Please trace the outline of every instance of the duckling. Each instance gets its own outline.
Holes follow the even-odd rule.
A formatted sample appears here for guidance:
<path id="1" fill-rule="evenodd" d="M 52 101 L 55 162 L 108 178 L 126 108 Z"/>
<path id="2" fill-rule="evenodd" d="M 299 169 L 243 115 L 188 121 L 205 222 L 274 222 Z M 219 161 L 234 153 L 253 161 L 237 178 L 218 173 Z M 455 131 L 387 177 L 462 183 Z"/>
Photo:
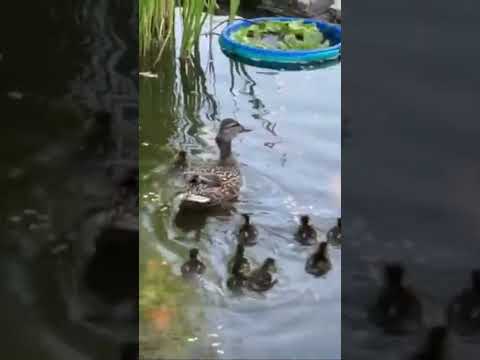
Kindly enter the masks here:
<path id="1" fill-rule="evenodd" d="M 234 257 L 230 260 L 229 265 L 230 271 L 232 274 L 234 269 L 237 269 L 237 273 L 238 272 L 245 275 L 249 273 L 250 271 L 250 264 L 248 260 L 244 255 L 244 250 L 245 252 L 244 246 L 243 244 L 239 242 L 237 246 L 236 251 Z"/>
<path id="2" fill-rule="evenodd" d="M 480 332 L 480 269 L 474 269 L 471 274 L 472 285 L 470 289 L 465 289 L 458 295 L 454 298 L 447 308 L 447 320 L 450 327 L 462 335 L 471 335 Z"/>
<path id="3" fill-rule="evenodd" d="M 398 264 L 388 264 L 384 270 L 384 285 L 378 297 L 376 302 L 371 308 L 369 312 L 370 319 L 379 326 L 383 328 L 385 332 L 395 334 L 403 334 L 411 332 L 418 329 L 421 325 L 422 321 L 422 307 L 420 302 L 414 292 L 403 285 L 404 269 L 402 265 Z"/>
<path id="4" fill-rule="evenodd" d="M 251 224 L 250 220 L 250 216 L 247 214 L 242 214 L 242 216 L 244 220 L 244 224 L 240 227 L 238 235 L 239 242 L 245 245 L 246 246 L 251 246 L 256 245 L 257 241 L 258 232 L 255 226 L 256 225 Z"/>
<path id="5" fill-rule="evenodd" d="M 304 215 L 300 217 L 301 223 L 295 235 L 295 238 L 300 244 L 305 245 L 312 245 L 316 243 L 317 239 L 317 233 L 313 226 L 309 224 L 310 220 L 310 219 L 308 215 Z"/>
<path id="6" fill-rule="evenodd" d="M 187 159 L 187 155 L 186 151 L 182 150 L 180 150 L 177 154 L 175 159 L 173 163 L 173 167 L 174 169 L 183 170 L 188 167 Z"/>
<path id="7" fill-rule="evenodd" d="M 246 278 L 242 275 L 231 275 L 227 280 L 227 286 L 229 290 L 236 294 L 241 294 L 243 291 L 244 286 L 245 288 L 245 284 Z"/>
<path id="8" fill-rule="evenodd" d="M 227 287 L 233 292 L 237 294 L 241 294 L 243 292 L 243 288 L 245 287 L 247 279 L 246 275 L 242 270 L 242 262 L 238 261 L 237 263 L 237 261 L 233 263 L 233 266 L 231 271 L 232 275 L 228 278 L 227 283 Z"/>
<path id="9" fill-rule="evenodd" d="M 321 276 L 327 273 L 331 268 L 331 262 L 328 255 L 327 242 L 321 242 L 318 247 L 317 251 L 310 256 L 307 261 L 305 269 L 307 273 L 309 273 L 317 277 Z"/>
<path id="10" fill-rule="evenodd" d="M 253 291 L 260 292 L 264 292 L 272 288 L 278 281 L 277 279 L 273 280 L 270 271 L 275 271 L 275 260 L 272 258 L 267 258 L 264 262 L 261 267 L 255 270 L 248 276 L 246 280 L 246 284 L 249 289 Z"/>
<path id="11" fill-rule="evenodd" d="M 189 253 L 190 259 L 182 265 L 181 270 L 182 273 L 184 277 L 189 277 L 193 275 L 198 274 L 199 275 L 204 273 L 206 268 L 206 267 L 199 259 L 198 261 L 198 256 L 199 250 L 196 248 L 192 248 Z"/>
<path id="12" fill-rule="evenodd" d="M 446 326 L 436 326 L 431 328 L 427 336 L 426 342 L 420 351 L 412 356 L 411 360 L 447 360 L 447 348 L 448 332 Z"/>
<path id="13" fill-rule="evenodd" d="M 327 241 L 333 244 L 340 244 L 342 239 L 341 226 L 341 218 L 337 218 L 337 222 L 336 226 L 335 226 L 327 232 Z"/>

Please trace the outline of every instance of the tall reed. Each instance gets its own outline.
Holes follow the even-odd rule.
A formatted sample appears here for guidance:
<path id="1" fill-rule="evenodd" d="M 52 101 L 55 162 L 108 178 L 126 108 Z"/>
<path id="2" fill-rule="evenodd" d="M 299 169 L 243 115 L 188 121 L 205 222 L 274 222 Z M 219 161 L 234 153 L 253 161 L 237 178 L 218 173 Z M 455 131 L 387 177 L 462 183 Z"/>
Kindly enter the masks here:
<path id="1" fill-rule="evenodd" d="M 139 5 L 139 17 L 140 51 L 143 56 L 152 49 L 159 49 L 158 59 L 160 57 L 174 30 L 175 18 L 175 8 L 178 3 L 182 19 L 183 30 L 180 51 L 180 57 L 185 58 L 189 58 L 192 54 L 194 48 L 197 44 L 204 24 L 208 16 L 212 16 L 218 7 L 217 0 L 140 0 Z M 229 20 L 233 20 L 235 17 L 240 5 L 240 0 L 230 0 Z"/>
<path id="2" fill-rule="evenodd" d="M 229 20 L 231 21 L 234 20 L 239 9 L 240 4 L 240 0 L 230 0 L 229 16 Z"/>
<path id="3" fill-rule="evenodd" d="M 144 55 L 151 49 L 155 47 L 159 47 L 159 53 L 161 54 L 173 31 L 175 16 L 175 0 L 140 0 L 139 5 L 139 34 L 140 50 L 142 55 Z"/>
<path id="4" fill-rule="evenodd" d="M 213 15 L 215 10 L 218 6 L 216 0 L 181 0 L 181 11 L 183 23 L 183 30 L 181 48 L 181 58 L 188 58 L 192 53 L 193 49 L 197 44 L 204 24 L 208 15 Z"/>

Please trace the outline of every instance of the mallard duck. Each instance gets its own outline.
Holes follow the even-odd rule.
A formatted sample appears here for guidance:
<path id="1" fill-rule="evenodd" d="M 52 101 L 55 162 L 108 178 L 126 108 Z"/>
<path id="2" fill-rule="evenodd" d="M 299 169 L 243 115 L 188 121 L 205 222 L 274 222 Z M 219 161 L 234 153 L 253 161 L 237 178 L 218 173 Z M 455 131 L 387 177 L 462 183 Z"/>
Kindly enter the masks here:
<path id="1" fill-rule="evenodd" d="M 408 333 L 416 330 L 421 326 L 422 320 L 422 306 L 415 293 L 403 285 L 404 269 L 402 265 L 396 264 L 388 264 L 384 270 L 384 285 L 375 303 L 371 308 L 369 314 L 371 320 L 379 326 L 383 328 L 386 333 L 399 334 Z"/>
<path id="2" fill-rule="evenodd" d="M 327 232 L 327 241 L 333 244 L 340 244 L 342 239 L 341 224 L 341 218 L 339 218 L 338 217 L 336 226 L 335 226 Z"/>
<path id="3" fill-rule="evenodd" d="M 474 269 L 471 274 L 471 281 L 472 283 L 471 288 L 464 289 L 461 293 L 454 298 L 447 308 L 447 317 L 449 326 L 462 335 L 471 335 L 480 332 L 480 269 Z"/>
<path id="4" fill-rule="evenodd" d="M 316 243 L 317 241 L 317 233 L 313 226 L 309 224 L 310 220 L 310 219 L 308 215 L 302 215 L 300 218 L 301 223 L 295 235 L 295 238 L 300 244 L 305 245 L 312 245 Z"/>
<path id="5" fill-rule="evenodd" d="M 447 347 L 448 335 L 448 329 L 444 326 L 435 326 L 429 330 L 425 343 L 420 351 L 413 355 L 410 359 L 413 360 L 446 360 L 448 351 Z"/>
<path id="6" fill-rule="evenodd" d="M 241 174 L 238 165 L 233 156 L 231 148 L 232 141 L 238 134 L 251 131 L 243 126 L 236 120 L 230 118 L 222 120 L 216 139 L 216 143 L 220 151 L 220 156 L 218 162 L 213 166 L 200 167 L 188 170 L 185 174 L 189 180 L 195 175 L 199 176 L 193 181 L 187 181 L 187 186 L 186 190 L 182 195 L 181 207 L 190 208 L 197 208 L 201 209 L 224 205 L 234 201 L 238 198 L 241 184 Z"/>
<path id="7" fill-rule="evenodd" d="M 243 244 L 239 242 L 237 246 L 236 251 L 234 257 L 230 260 L 229 264 L 230 272 L 233 273 L 235 269 L 236 271 L 245 275 L 249 273 L 250 271 L 250 264 L 248 260 L 244 255 L 244 246 Z"/>
<path id="8" fill-rule="evenodd" d="M 243 225 L 240 227 L 238 235 L 239 242 L 245 245 L 246 246 L 252 246 L 256 244 L 257 242 L 257 238 L 258 232 L 255 226 L 256 225 L 251 224 L 250 220 L 250 216 L 247 214 L 242 214 L 244 221 Z"/>
<path id="9" fill-rule="evenodd" d="M 315 276 L 321 276 L 327 273 L 331 268 L 331 262 L 328 255 L 327 242 L 321 242 L 318 247 L 318 249 L 307 259 L 305 270 L 309 273 Z"/>
<path id="10" fill-rule="evenodd" d="M 206 267 L 199 259 L 198 261 L 198 256 L 199 250 L 196 248 L 192 248 L 189 253 L 190 259 L 182 265 L 181 270 L 183 276 L 188 277 L 197 274 L 199 275 L 204 273 L 206 268 Z"/>
<path id="11" fill-rule="evenodd" d="M 270 272 L 275 270 L 275 260 L 272 258 L 267 258 L 261 266 L 250 274 L 248 276 L 246 280 L 246 284 L 249 289 L 253 291 L 260 292 L 264 292 L 272 288 L 278 281 L 277 279 L 273 280 L 273 278 Z"/>

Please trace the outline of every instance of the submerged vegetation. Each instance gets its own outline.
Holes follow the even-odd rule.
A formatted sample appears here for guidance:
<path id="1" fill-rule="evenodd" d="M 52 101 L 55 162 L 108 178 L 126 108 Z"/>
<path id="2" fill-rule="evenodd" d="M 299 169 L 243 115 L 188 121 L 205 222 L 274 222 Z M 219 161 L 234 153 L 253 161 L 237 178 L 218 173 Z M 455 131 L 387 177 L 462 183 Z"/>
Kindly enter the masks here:
<path id="1" fill-rule="evenodd" d="M 157 59 L 162 55 L 163 51 L 172 37 L 175 25 L 175 8 L 179 7 L 182 18 L 182 22 L 183 28 L 182 35 L 180 56 L 183 58 L 189 58 L 198 42 L 204 24 L 208 17 L 213 15 L 218 8 L 217 0 L 140 0 L 139 5 L 139 22 L 140 44 L 140 53 L 143 56 L 152 51 L 156 53 Z M 234 20 L 240 5 L 240 0 L 230 0 L 229 20 Z"/>
<path id="2" fill-rule="evenodd" d="M 203 316 L 201 312 L 191 313 L 186 313 L 183 308 L 187 302 L 195 298 L 194 290 L 179 280 L 171 271 L 170 267 L 161 259 L 153 257 L 148 260 L 141 269 L 139 306 L 142 328 L 140 334 L 140 343 L 143 353 L 154 358 L 181 354 L 186 350 L 182 341 L 172 341 L 172 338 L 185 339 L 194 336 L 195 329 L 192 325 L 193 321 L 200 324 Z"/>

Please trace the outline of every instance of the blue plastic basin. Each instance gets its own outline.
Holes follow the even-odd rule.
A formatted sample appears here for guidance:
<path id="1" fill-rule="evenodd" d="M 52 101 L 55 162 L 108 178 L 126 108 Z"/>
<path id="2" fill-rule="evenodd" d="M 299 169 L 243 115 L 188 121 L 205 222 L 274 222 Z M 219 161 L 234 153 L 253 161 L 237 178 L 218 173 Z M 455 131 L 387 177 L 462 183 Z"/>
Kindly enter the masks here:
<path id="1" fill-rule="evenodd" d="M 320 20 L 289 17 L 264 17 L 245 20 L 239 20 L 232 23 L 225 27 L 219 39 L 220 46 L 223 52 L 228 56 L 251 65 L 262 67 L 291 69 L 302 68 L 324 64 L 325 62 L 338 59 L 340 57 L 341 43 L 341 26 L 328 23 Z M 247 27 L 255 23 L 270 21 L 276 21 L 287 22 L 300 20 L 306 23 L 314 23 L 317 27 L 331 43 L 331 47 L 309 50 L 288 50 L 264 49 L 240 43 L 233 38 L 234 33 L 244 27 Z"/>

